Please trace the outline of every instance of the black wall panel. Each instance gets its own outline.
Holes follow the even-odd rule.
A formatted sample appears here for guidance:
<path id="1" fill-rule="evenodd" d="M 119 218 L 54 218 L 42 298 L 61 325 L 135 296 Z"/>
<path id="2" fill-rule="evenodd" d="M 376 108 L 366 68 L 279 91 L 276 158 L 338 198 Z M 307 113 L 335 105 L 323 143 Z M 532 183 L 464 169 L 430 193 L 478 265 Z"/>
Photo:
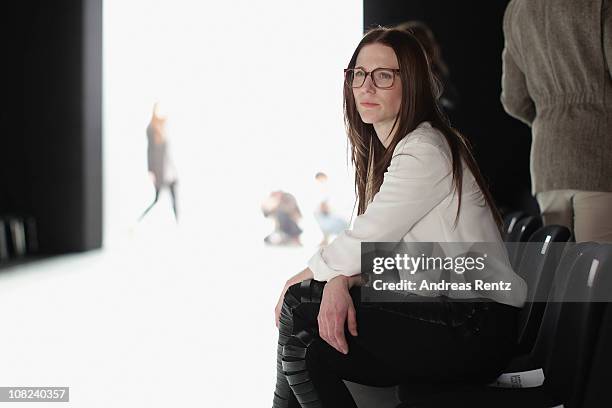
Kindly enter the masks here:
<path id="1" fill-rule="evenodd" d="M 0 214 L 31 214 L 37 221 L 40 252 L 59 253 L 99 248 L 102 242 L 101 118 L 102 60 L 102 0 L 69 0 L 58 2 L 34 0 L 13 3 L 2 11 L 2 49 L 7 50 L 2 63 L 9 73 L 5 76 L 0 121 Z"/>

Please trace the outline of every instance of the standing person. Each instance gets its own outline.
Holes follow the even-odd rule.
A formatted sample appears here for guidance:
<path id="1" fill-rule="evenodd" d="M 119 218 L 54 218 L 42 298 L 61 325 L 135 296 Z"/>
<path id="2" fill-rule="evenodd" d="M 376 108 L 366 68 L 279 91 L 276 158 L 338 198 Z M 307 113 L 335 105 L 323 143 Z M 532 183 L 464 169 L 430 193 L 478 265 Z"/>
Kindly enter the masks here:
<path id="1" fill-rule="evenodd" d="M 508 4 L 503 21 L 505 44 L 502 56 L 503 68 L 501 101 L 507 113 L 532 127 L 532 144 L 530 162 L 533 193 L 536 197 L 545 224 L 561 224 L 573 230 L 576 241 L 612 242 L 612 82 L 612 2 L 608 0 L 513 0 Z"/>
<path id="2" fill-rule="evenodd" d="M 456 110 L 459 102 L 459 96 L 458 92 L 450 80 L 450 71 L 443 57 L 441 48 L 432 30 L 424 23 L 420 21 L 407 21 L 397 26 L 398 29 L 407 30 L 417 38 L 423 47 L 426 54 L 431 65 L 432 72 L 439 81 L 441 86 L 440 101 L 446 111 L 451 112 Z"/>
<path id="3" fill-rule="evenodd" d="M 277 408 L 288 407 L 356 408 L 355 403 L 343 380 L 369 385 L 384 386 L 418 382 L 444 382 L 467 378 L 485 383 L 496 379 L 510 359 L 515 345 L 517 313 L 525 302 L 527 284 L 509 267 L 506 253 L 504 267 L 488 271 L 488 279 L 508 281 L 513 290 L 489 292 L 486 296 L 467 291 L 460 302 L 450 301 L 455 294 L 423 297 L 413 294 L 412 301 L 380 303 L 361 299 L 361 243 L 366 242 L 488 242 L 504 250 L 499 229 L 500 218 L 466 141 L 445 119 L 433 89 L 432 73 L 425 54 L 417 39 L 407 31 L 378 28 L 368 32 L 356 48 L 345 71 L 344 94 L 344 111 L 355 178 L 358 209 L 353 225 L 315 253 L 304 270 L 287 280 L 274 311 L 279 334 L 277 353 L 277 382 L 272 405 Z"/>
<path id="4" fill-rule="evenodd" d="M 176 222 L 178 223 L 177 194 L 177 185 L 178 181 L 175 167 L 171 159 L 167 137 L 166 128 L 167 117 L 160 114 L 159 109 L 159 103 L 155 102 L 152 117 L 147 127 L 146 132 L 148 144 L 147 149 L 147 158 L 149 175 L 154 185 L 155 191 L 155 196 L 153 201 L 147 208 L 139 218 L 139 222 L 153 208 L 158 201 L 161 189 L 167 187 L 171 194 L 173 210 Z"/>

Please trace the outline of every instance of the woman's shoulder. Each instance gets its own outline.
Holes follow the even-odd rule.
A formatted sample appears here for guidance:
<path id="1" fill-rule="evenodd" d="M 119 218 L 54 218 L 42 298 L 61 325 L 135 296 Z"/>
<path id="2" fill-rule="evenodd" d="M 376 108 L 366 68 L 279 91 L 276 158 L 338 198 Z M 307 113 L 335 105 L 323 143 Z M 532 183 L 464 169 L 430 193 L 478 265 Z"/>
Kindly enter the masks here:
<path id="1" fill-rule="evenodd" d="M 410 154 L 414 152 L 418 146 L 429 150 L 434 149 L 440 152 L 445 159 L 450 159 L 450 150 L 444 136 L 441 131 L 435 128 L 428 122 L 423 122 L 410 132 L 399 141 L 394 150 L 393 156 L 400 154 Z"/>

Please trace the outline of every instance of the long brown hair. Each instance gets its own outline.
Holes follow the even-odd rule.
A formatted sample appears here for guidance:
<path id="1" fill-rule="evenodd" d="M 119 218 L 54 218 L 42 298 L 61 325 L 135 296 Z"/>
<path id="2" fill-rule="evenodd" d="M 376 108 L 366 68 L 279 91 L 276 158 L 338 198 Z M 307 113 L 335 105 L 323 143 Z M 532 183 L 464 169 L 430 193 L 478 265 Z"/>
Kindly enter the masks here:
<path id="1" fill-rule="evenodd" d="M 373 125 L 364 123 L 357 110 L 351 86 L 345 80 L 344 89 L 344 113 L 349 145 L 351 161 L 355 169 L 355 189 L 358 205 L 358 215 L 363 214 L 375 193 L 379 191 L 385 173 L 390 164 L 394 149 L 400 140 L 417 127 L 422 122 L 427 121 L 443 134 L 450 148 L 452 160 L 453 186 L 458 195 L 458 203 L 455 226 L 458 220 L 461 204 L 463 169 L 460 159 L 463 159 L 472 173 L 499 228 L 503 222 L 472 154 L 470 145 L 467 139 L 451 126 L 439 103 L 441 92 L 441 85 L 433 73 L 423 49 L 416 37 L 408 32 L 398 29 L 379 27 L 367 32 L 357 47 L 352 56 L 347 68 L 355 68 L 357 56 L 364 46 L 376 43 L 384 45 L 393 49 L 398 58 L 402 90 L 402 102 L 391 132 L 396 131 L 391 143 L 385 148 L 375 133 Z"/>

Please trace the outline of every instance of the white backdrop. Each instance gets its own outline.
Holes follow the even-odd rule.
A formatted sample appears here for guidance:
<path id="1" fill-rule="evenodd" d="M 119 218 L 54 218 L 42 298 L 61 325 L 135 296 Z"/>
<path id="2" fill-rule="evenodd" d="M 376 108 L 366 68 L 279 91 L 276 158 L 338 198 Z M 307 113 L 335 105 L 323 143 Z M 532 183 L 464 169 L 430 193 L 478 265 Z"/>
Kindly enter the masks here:
<path id="1" fill-rule="evenodd" d="M 311 213 L 316 203 L 312 193 L 315 171 L 326 171 L 336 186 L 336 209 L 349 217 L 353 202 L 351 175 L 346 166 L 346 145 L 341 108 L 342 70 L 361 36 L 362 4 L 357 0 L 265 1 L 199 1 L 105 0 L 104 5 L 104 171 L 105 243 L 103 250 L 48 259 L 15 267 L 0 274 L 0 313 L 5 330 L 0 338 L 0 384 L 7 386 L 70 386 L 70 407 L 89 408 L 124 407 L 130 408 L 271 406 L 275 380 L 277 331 L 273 322 L 273 309 L 286 278 L 302 269 L 321 238 Z M 175 227 L 167 193 L 141 225 L 135 221 L 154 196 L 147 173 L 145 131 L 154 101 L 160 100 L 169 119 L 169 135 L 180 178 L 181 223 Z M 281 188 L 296 194 L 304 215 L 304 246 L 299 248 L 265 248 L 262 238 L 270 232 L 271 224 L 261 216 L 260 203 L 270 190 Z M 41 407 L 55 407 L 56 403 L 39 403 Z"/>
<path id="2" fill-rule="evenodd" d="M 248 1 L 213 2 L 199 1 L 108 1 L 104 3 L 104 88 L 105 242 L 107 246 L 123 242 L 134 228 L 135 220 L 153 198 L 153 190 L 146 173 L 146 128 L 154 102 L 159 100 L 168 117 L 169 138 L 180 178 L 179 191 L 182 230 L 198 234 L 205 230 L 207 237 L 224 237 L 261 241 L 271 225 L 260 217 L 259 203 L 273 189 L 283 189 L 296 195 L 304 215 L 303 225 L 306 242 L 318 240 L 318 230 L 312 217 L 314 174 L 321 170 L 329 174 L 334 190 L 337 210 L 349 219 L 354 199 L 351 173 L 347 167 L 346 140 L 342 118 L 342 71 L 361 36 L 362 4 L 356 0 L 294 2 L 276 0 L 260 2 Z M 157 224 L 152 232 L 172 227 L 169 201 L 167 193 L 146 222 Z"/>

